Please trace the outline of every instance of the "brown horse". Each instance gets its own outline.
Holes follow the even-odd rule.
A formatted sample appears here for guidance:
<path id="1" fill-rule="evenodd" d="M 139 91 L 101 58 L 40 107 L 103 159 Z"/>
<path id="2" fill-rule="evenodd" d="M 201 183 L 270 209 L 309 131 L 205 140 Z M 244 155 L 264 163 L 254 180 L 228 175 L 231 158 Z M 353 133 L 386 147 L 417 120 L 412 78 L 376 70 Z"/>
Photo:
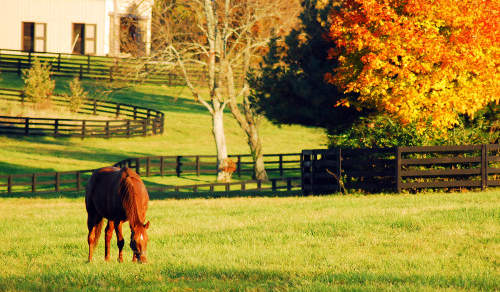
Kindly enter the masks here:
<path id="1" fill-rule="evenodd" d="M 148 238 L 146 230 L 149 228 L 149 221 L 144 225 L 146 214 L 147 206 L 149 199 L 148 193 L 139 175 L 129 168 L 106 167 L 94 171 L 87 185 L 85 202 L 88 215 L 87 225 L 89 231 L 88 235 L 89 253 L 88 262 L 92 260 L 93 252 L 94 248 L 97 244 L 101 231 L 103 223 L 103 218 L 109 219 L 105 232 L 105 260 L 109 262 L 110 254 L 110 242 L 114 230 L 116 233 L 119 252 L 118 261 L 123 262 L 122 250 L 124 245 L 124 240 L 122 232 L 122 224 L 128 220 L 131 230 L 131 239 L 130 246 L 133 251 L 133 261 L 146 262 L 146 253 Z"/>

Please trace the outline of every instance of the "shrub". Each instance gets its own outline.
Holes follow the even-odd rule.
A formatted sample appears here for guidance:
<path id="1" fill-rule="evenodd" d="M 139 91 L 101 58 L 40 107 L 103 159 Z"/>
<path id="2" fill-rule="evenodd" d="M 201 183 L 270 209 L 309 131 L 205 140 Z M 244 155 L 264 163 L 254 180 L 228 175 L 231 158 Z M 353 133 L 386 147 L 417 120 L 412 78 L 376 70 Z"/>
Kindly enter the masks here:
<path id="1" fill-rule="evenodd" d="M 23 71 L 24 76 L 23 77 L 25 85 L 24 87 L 26 98 L 27 96 L 28 101 L 33 102 L 36 108 L 50 107 L 50 98 L 53 93 L 55 86 L 55 81 L 51 79 L 51 66 L 45 63 L 41 63 L 38 59 L 35 59 L 32 67 L 29 69 Z"/>
<path id="2" fill-rule="evenodd" d="M 69 84 L 70 93 L 71 94 L 66 96 L 69 102 L 68 105 L 70 111 L 75 113 L 79 111 L 80 108 L 87 99 L 88 94 L 83 88 L 80 81 L 76 76 Z"/>
<path id="3" fill-rule="evenodd" d="M 427 145 L 429 142 L 425 136 L 418 134 L 415 126 L 411 125 L 403 126 L 386 115 L 377 115 L 367 118 L 363 117 L 356 123 L 352 127 L 341 132 L 329 135 L 329 147 L 361 148 L 407 146 L 414 146 Z"/>

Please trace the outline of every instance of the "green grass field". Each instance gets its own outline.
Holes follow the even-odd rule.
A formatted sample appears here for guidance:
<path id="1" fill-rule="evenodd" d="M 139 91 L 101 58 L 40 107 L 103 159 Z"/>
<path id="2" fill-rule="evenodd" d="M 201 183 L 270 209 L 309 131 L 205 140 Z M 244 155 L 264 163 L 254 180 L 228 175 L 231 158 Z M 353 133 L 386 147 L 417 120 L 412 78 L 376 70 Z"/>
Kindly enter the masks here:
<path id="1" fill-rule="evenodd" d="M 129 157 L 183 155 L 216 155 L 211 128 L 211 118 L 207 110 L 194 101 L 185 87 L 168 87 L 149 85 L 139 85 L 118 90 L 109 96 L 110 100 L 156 109 L 166 113 L 165 134 L 161 136 L 147 137 L 104 139 L 93 138 L 82 140 L 78 138 L 24 137 L 17 138 L 0 136 L 0 174 L 64 171 L 70 171 L 103 167 L 114 163 Z M 275 126 L 263 118 L 261 129 L 263 141 L 264 153 L 297 153 L 303 149 L 324 148 L 326 143 L 326 136 L 321 129 L 296 126 Z M 243 133 L 229 112 L 225 116 L 225 127 L 229 154 L 246 154 L 250 152 Z M 23 84 L 16 74 L 4 73 L 0 82 L 0 87 L 22 88 Z M 56 92 L 61 93 L 68 90 L 66 84 L 71 79 L 63 78 L 56 78 Z M 103 89 L 100 84 L 90 80 L 83 84 L 91 91 L 98 91 Z"/>
<path id="2" fill-rule="evenodd" d="M 309 291 L 332 290 L 359 290 L 430 291 L 441 290 L 494 291 L 500 289 L 499 265 L 500 261 L 500 192 L 496 190 L 478 193 L 309 197 L 170 200 L 151 200 L 147 217 L 152 223 L 149 231 L 148 264 L 132 264 L 128 225 L 124 226 L 126 242 L 124 252 L 126 263 L 116 263 L 116 239 L 113 237 L 112 262 L 104 262 L 104 245 L 102 236 L 93 263 L 87 264 L 86 215 L 83 198 L 32 199 L 6 198 L 0 200 L 0 291 L 32 290 L 75 290 L 104 291 L 133 290 L 145 291 L 190 290 L 292 290 Z"/>
<path id="3" fill-rule="evenodd" d="M 82 193 L 49 194 L 26 198 L 0 196 L 0 291 L 77 290 L 101 291 L 242 290 L 268 291 L 377 290 L 415 291 L 456 290 L 498 291 L 500 287 L 500 189 L 485 192 L 442 194 L 296 197 L 253 197 L 178 200 L 168 199 L 151 200 L 147 218 L 151 221 L 148 265 L 132 264 L 129 245 L 130 230 L 125 226 L 125 263 L 104 262 L 104 247 L 102 236 L 93 263 L 87 264 L 86 215 Z M 162 110 L 166 115 L 166 132 L 163 136 L 114 139 L 84 139 L 41 137 L 0 137 L 0 174 L 65 171 L 95 168 L 108 165 L 129 157 L 160 155 L 185 155 L 216 154 L 210 130 L 210 117 L 204 108 L 194 102 L 185 88 L 138 85 L 119 90 L 108 98 L 112 100 Z M 299 152 L 303 149 L 324 148 L 326 138 L 322 130 L 295 126 L 277 127 L 264 120 L 261 128 L 265 153 L 282 153 Z M 229 113 L 224 117 L 229 153 L 234 154 L 250 152 L 241 131 Z M 214 176 L 207 175 L 199 177 L 190 175 L 182 177 L 148 178 L 150 183 L 183 184 L 201 183 L 214 180 Z M 21 88 L 23 82 L 13 74 L 3 74 L 0 87 Z M 64 92 L 66 79 L 58 79 L 57 92 Z M 115 237 L 111 257 L 116 260 Z M 90 80 L 85 86 L 98 91 Z"/>

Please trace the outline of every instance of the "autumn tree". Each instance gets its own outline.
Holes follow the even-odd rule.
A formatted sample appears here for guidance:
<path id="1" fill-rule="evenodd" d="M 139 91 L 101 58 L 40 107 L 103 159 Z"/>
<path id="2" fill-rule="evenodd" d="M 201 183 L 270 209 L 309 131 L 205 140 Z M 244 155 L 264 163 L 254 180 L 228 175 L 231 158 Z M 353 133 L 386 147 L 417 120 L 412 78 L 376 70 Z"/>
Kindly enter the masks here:
<path id="1" fill-rule="evenodd" d="M 340 65 L 325 76 L 327 81 L 340 87 L 346 93 L 355 93 L 340 100 L 336 105 L 346 108 L 375 108 L 392 116 L 404 124 L 415 123 L 420 131 L 429 130 L 440 133 L 457 124 L 461 113 L 473 117 L 476 112 L 492 102 L 499 102 L 500 19 L 499 14 L 500 5 L 498 1 L 484 0 L 466 0 L 462 1 L 446 0 L 349 0 L 340 2 L 330 13 L 330 41 L 336 45 L 330 51 L 330 58 L 338 60 Z"/>
<path id="2" fill-rule="evenodd" d="M 196 101 L 203 105 L 212 116 L 212 127 L 217 151 L 218 163 L 223 163 L 228 156 L 223 124 L 224 110 L 228 106 L 245 134 L 254 160 L 254 172 L 257 179 L 266 180 L 267 176 L 264 166 L 261 136 L 258 132 L 259 116 L 255 111 L 249 99 L 249 87 L 245 77 L 250 68 L 259 62 L 260 57 L 265 51 L 265 46 L 272 37 L 287 30 L 294 21 L 298 8 L 294 1 L 244 0 L 163 0 L 155 9 L 155 21 L 152 25 L 157 25 L 153 38 L 155 50 L 151 57 L 156 62 L 161 61 L 165 70 L 170 70 L 174 68 L 180 72 Z M 204 92 L 198 84 L 200 73 L 205 74 L 208 93 Z M 219 170 L 218 181 L 228 176 Z"/>

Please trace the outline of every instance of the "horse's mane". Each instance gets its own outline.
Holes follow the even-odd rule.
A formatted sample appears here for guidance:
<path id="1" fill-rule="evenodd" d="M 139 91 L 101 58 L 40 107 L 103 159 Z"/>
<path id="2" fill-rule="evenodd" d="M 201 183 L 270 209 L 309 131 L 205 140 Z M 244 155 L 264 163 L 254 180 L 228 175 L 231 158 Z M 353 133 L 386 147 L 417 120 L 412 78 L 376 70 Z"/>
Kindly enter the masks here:
<path id="1" fill-rule="evenodd" d="M 130 224 L 131 226 L 144 225 L 140 217 L 145 214 L 145 210 L 141 210 L 141 208 L 148 207 L 142 205 L 144 198 L 139 198 L 140 196 L 144 196 L 142 182 L 138 174 L 128 167 L 121 168 L 121 174 L 120 191 L 122 198 L 123 206 Z M 142 214 L 139 214 L 140 211 L 143 211 Z"/>

